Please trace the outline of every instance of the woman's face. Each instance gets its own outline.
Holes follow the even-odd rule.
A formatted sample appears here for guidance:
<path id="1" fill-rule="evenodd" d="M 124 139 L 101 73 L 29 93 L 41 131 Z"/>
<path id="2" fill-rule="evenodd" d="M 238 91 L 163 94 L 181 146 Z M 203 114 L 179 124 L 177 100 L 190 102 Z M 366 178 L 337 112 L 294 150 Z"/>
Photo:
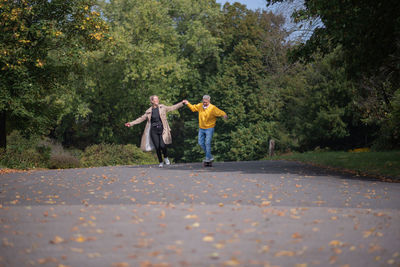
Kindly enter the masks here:
<path id="1" fill-rule="evenodd" d="M 210 100 L 207 99 L 203 99 L 202 101 L 204 106 L 206 107 L 210 104 Z"/>
<path id="2" fill-rule="evenodd" d="M 159 98 L 156 96 L 154 96 L 152 101 L 151 101 L 153 105 L 159 105 Z"/>

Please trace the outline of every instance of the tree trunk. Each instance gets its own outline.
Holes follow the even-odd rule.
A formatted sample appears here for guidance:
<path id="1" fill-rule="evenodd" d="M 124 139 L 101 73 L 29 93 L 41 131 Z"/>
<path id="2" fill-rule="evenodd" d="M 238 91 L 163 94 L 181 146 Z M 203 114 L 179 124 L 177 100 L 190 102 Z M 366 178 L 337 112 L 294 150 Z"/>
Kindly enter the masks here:
<path id="1" fill-rule="evenodd" d="M 2 111 L 0 111 L 0 148 L 6 148 L 6 111 L 4 110 Z"/>

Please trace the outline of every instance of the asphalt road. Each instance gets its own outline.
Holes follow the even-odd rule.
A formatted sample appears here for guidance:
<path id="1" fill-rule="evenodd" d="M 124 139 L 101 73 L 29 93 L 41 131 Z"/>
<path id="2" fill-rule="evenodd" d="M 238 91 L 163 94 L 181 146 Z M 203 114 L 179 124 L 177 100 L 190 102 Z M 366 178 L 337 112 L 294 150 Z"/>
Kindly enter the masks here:
<path id="1" fill-rule="evenodd" d="M 127 166 L 11 173 L 0 175 L 0 266 L 119 266 L 304 266 L 400 266 L 400 183 L 386 183 L 372 178 L 349 175 L 293 162 L 277 161 L 215 163 L 213 168 L 203 168 L 200 163 L 172 165 L 162 169 L 152 166 Z"/>

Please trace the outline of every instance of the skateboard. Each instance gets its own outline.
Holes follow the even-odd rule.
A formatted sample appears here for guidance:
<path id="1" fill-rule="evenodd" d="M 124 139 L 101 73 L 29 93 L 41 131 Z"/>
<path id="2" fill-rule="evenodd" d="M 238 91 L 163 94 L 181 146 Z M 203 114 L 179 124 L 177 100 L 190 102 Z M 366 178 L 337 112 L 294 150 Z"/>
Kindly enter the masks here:
<path id="1" fill-rule="evenodd" d="M 212 167 L 212 161 L 209 161 L 203 160 L 203 167 Z"/>

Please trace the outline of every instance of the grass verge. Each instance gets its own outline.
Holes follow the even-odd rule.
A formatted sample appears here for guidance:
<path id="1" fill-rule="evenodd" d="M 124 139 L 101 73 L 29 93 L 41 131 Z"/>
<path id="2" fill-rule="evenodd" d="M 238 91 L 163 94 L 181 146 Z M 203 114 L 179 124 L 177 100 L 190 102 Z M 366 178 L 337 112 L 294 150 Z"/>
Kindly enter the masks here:
<path id="1" fill-rule="evenodd" d="M 278 160 L 293 160 L 308 163 L 316 164 L 322 166 L 331 167 L 354 172 L 354 173 L 372 175 L 394 178 L 400 179 L 400 151 L 372 152 L 353 152 L 327 151 L 321 152 L 316 152 L 295 153 L 283 155 L 275 156 L 271 159 Z"/>

